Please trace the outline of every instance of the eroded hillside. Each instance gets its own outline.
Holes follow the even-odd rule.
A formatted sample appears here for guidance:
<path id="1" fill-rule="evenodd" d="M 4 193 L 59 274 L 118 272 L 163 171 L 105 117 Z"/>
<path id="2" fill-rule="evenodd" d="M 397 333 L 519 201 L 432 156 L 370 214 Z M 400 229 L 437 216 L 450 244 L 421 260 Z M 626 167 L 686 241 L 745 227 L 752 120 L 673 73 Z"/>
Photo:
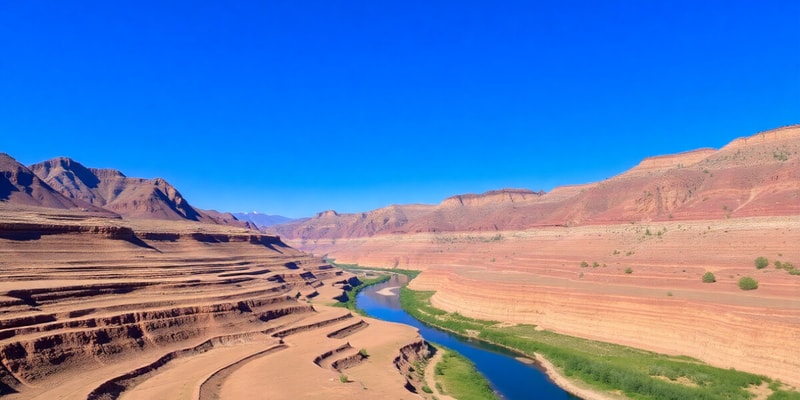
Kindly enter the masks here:
<path id="1" fill-rule="evenodd" d="M 285 245 L 279 238 L 243 229 L 189 222 L 171 222 L 87 217 L 85 211 L 32 208 L 0 204 L 0 347 L 0 394 L 10 399 L 198 398 L 202 399 L 259 397 L 269 392 L 269 398 L 411 398 L 397 360 L 417 358 L 424 349 L 415 329 L 352 315 L 347 309 L 326 307 L 353 277 L 315 258 Z M 345 370 L 351 383 L 340 382 L 339 375 Z M 363 357 L 360 350 L 368 349 L 370 358 Z"/>

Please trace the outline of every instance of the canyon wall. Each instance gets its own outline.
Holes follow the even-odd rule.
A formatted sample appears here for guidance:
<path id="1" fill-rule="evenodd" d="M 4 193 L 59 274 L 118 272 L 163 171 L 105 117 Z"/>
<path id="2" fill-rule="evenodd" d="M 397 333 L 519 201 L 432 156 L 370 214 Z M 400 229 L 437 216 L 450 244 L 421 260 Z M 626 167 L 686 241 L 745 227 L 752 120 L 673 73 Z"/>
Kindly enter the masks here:
<path id="1" fill-rule="evenodd" d="M 389 268 L 411 268 L 425 271 L 410 284 L 413 289 L 437 291 L 431 300 L 435 306 L 471 317 L 534 325 L 560 333 L 621 344 L 664 353 L 688 355 L 723 368 L 732 368 L 765 374 L 796 386 L 800 386 L 800 353 L 789 343 L 800 334 L 800 276 L 774 267 L 774 261 L 800 265 L 800 216 L 783 216 L 565 227 L 540 227 L 521 231 L 424 233 L 348 239 L 289 241 L 317 255 L 327 255 L 339 262 Z M 736 282 L 745 275 L 760 281 L 756 291 L 741 291 Z M 754 260 L 761 255 L 770 259 L 770 266 L 762 270 L 755 269 Z M 702 277 L 707 271 L 715 274 L 717 283 L 702 283 Z"/>

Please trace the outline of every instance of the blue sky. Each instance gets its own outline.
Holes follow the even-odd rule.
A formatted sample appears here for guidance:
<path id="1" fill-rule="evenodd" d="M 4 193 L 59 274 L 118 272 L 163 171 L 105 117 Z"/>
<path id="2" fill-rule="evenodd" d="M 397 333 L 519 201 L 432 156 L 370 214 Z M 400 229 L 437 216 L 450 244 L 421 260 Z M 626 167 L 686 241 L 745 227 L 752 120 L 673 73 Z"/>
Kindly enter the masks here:
<path id="1" fill-rule="evenodd" d="M 227 211 L 258 211 L 298 217 L 329 209 L 346 212 L 363 211 L 395 203 L 436 203 L 451 195 L 511 187 L 549 190 L 558 185 L 592 182 L 618 174 L 650 156 L 723 145 L 740 136 L 800 122 L 800 1 L 523 1 L 517 2 L 459 1 L 248 1 L 226 2 L 135 1 L 0 1 L 0 149 L 27 164 L 59 156 L 69 156 L 89 166 L 120 169 L 129 176 L 168 179 L 196 206 Z"/>

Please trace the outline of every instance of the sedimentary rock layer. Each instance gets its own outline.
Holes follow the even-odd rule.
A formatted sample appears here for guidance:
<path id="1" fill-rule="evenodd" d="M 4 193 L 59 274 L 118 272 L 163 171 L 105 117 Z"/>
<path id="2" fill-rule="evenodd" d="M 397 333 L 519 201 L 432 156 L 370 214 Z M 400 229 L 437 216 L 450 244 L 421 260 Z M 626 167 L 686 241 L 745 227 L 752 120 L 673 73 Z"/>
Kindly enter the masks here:
<path id="1" fill-rule="evenodd" d="M 174 223 L 81 218 L 82 211 L 50 213 L 38 209 L 23 211 L 0 210 L 0 223 L 0 394 L 9 399 L 212 398 L 237 398 L 241 390 L 275 394 L 273 398 L 361 398 L 362 386 L 381 388 L 367 393 L 372 398 L 412 398 L 394 361 L 404 346 L 421 340 L 413 328 L 354 317 L 347 309 L 325 307 L 352 277 L 316 258 L 287 246 L 276 237 L 242 229 L 195 223 Z M 349 343 L 350 350 L 333 357 L 323 366 L 313 364 L 315 356 Z M 338 375 L 346 370 L 351 383 L 340 382 Z M 286 382 L 294 378 L 307 381 L 292 387 Z M 365 372 L 358 372 L 361 364 L 368 364 Z M 368 358 L 359 351 L 367 348 Z"/>
<path id="2" fill-rule="evenodd" d="M 734 141 L 719 150 L 705 149 L 678 154 L 648 158 L 632 169 L 600 182 L 577 186 L 559 187 L 548 193 L 514 189 L 492 191 L 477 195 L 462 195 L 450 197 L 437 205 L 395 205 L 363 213 L 341 214 L 331 211 L 320 213 L 313 218 L 270 227 L 284 238 L 308 242 L 401 233 L 507 231 L 546 226 L 600 225 L 650 221 L 669 221 L 787 215 L 800 215 L 800 126 L 792 126 L 761 133 Z"/>
<path id="3" fill-rule="evenodd" d="M 431 300 L 435 306 L 473 317 L 519 323 L 536 324 L 542 328 L 576 336 L 629 345 L 660 352 L 692 356 L 718 366 L 762 373 L 800 387 L 800 354 L 794 346 L 787 346 L 800 335 L 800 277 L 773 265 L 775 261 L 800 266 L 800 216 L 783 216 L 585 226 L 581 227 L 543 227 L 520 231 L 404 234 L 311 242 L 289 241 L 315 254 L 327 254 L 340 262 L 372 266 L 424 269 L 423 273 L 411 283 L 411 288 L 438 291 Z M 757 291 L 742 291 L 736 283 L 743 276 L 752 276 L 760 282 Z M 771 265 L 759 271 L 753 264 L 758 256 L 768 257 Z M 715 273 L 716 283 L 702 283 L 705 272 Z"/>

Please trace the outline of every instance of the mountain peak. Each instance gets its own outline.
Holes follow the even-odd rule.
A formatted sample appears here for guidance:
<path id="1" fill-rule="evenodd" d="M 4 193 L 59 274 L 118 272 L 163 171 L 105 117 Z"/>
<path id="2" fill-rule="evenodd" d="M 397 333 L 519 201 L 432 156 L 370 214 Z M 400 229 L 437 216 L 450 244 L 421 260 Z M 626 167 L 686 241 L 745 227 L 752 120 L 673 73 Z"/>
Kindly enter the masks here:
<path id="1" fill-rule="evenodd" d="M 45 207 L 59 209 L 82 209 L 88 211 L 105 213 L 111 215 L 107 211 L 94 207 L 77 199 L 71 199 L 64 196 L 53 188 L 31 170 L 6 153 L 0 153 L 0 201 L 10 204 L 24 206 Z"/>

